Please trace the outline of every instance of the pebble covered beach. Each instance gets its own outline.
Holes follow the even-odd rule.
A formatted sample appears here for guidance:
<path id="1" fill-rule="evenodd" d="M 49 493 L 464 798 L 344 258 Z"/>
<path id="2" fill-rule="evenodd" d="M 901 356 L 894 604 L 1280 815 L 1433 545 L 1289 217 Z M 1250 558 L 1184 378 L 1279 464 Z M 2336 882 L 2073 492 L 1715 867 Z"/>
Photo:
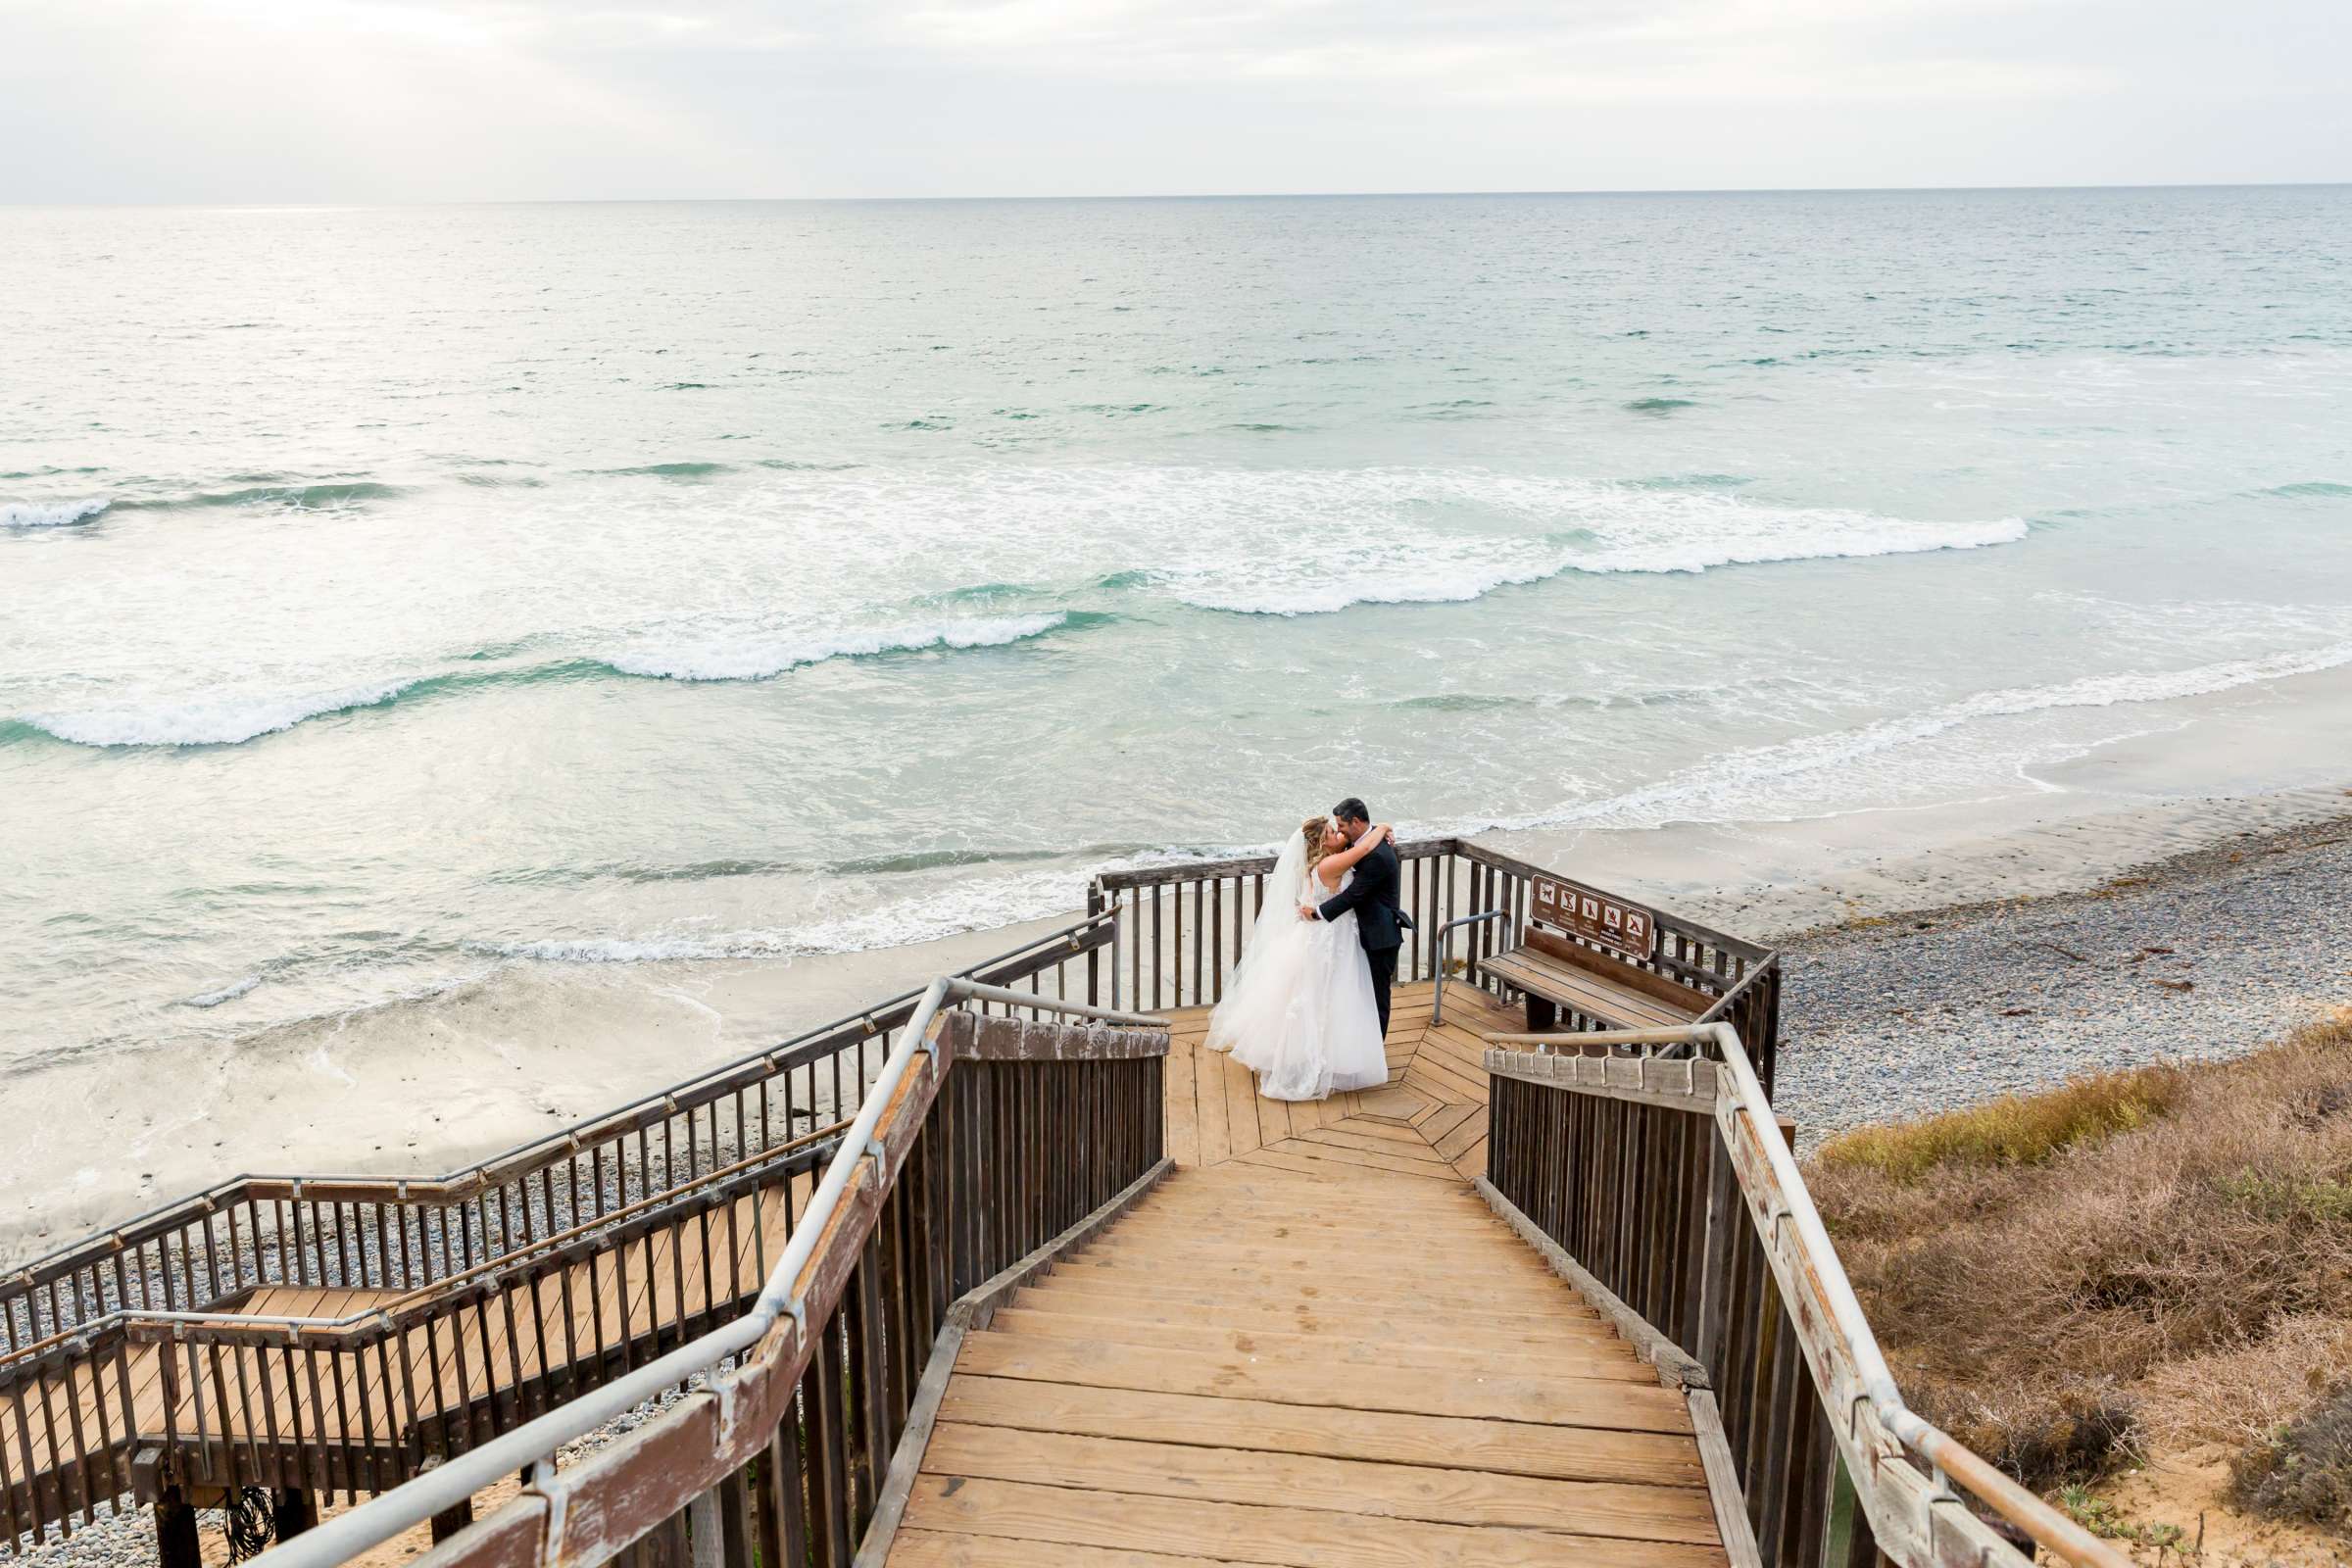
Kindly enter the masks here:
<path id="1" fill-rule="evenodd" d="M 2352 817 L 2247 835 L 2117 873 L 2088 891 L 1873 917 L 1788 940 L 1779 1101 L 1798 1124 L 1801 1149 L 1850 1126 L 1916 1116 L 2010 1093 L 2041 1090 L 2082 1073 L 2152 1062 L 2234 1056 L 2334 1011 L 2352 996 Z"/>

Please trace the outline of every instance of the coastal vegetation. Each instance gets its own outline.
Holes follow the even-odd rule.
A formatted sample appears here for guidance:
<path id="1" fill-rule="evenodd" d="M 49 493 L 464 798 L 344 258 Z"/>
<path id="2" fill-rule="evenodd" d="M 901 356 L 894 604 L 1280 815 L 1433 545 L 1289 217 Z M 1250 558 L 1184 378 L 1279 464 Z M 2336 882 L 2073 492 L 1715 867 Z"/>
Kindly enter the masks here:
<path id="1" fill-rule="evenodd" d="M 2278 1043 L 2232 1061 L 2148 1067 L 2078 1077 L 2053 1090 L 1833 1138 L 1814 1154 L 1808 1179 L 1905 1393 L 1920 1410 L 2031 1485 L 2056 1494 L 2088 1523 L 2139 1544 L 2183 1549 L 2189 1525 L 2132 1524 L 2098 1495 L 2121 1472 L 2187 1454 L 2227 1463 L 2232 1506 L 2352 1537 L 2352 1008 Z"/>

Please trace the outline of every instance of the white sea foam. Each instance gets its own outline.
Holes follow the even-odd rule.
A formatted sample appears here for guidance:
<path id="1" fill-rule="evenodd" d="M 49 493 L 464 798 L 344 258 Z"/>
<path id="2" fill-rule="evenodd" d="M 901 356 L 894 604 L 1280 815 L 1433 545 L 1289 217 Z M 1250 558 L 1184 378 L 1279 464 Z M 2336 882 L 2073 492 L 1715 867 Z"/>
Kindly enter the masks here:
<path id="1" fill-rule="evenodd" d="M 1676 492 L 1566 478 L 1529 478 L 1473 471 L 1375 471 L 1332 477 L 1339 492 L 1359 491 L 1365 508 L 1358 527 L 1330 531 L 1327 547 L 1232 550 L 1166 574 L 1175 598 L 1201 609 L 1285 615 L 1331 612 L 1356 605 L 1474 601 L 1501 588 L 1540 581 L 1565 573 L 1696 573 L 1724 566 L 1976 549 L 2021 542 L 2030 531 L 2023 517 L 1929 522 L 1847 509 L 1772 506 L 1719 493 Z M 1412 519 L 1428 510 L 1480 519 L 1480 526 L 1432 526 Z M 1519 526 L 1495 532 L 1494 519 Z"/>
<path id="2" fill-rule="evenodd" d="M 184 999 L 182 1004 L 194 1008 L 209 1009 L 249 994 L 262 984 L 262 975 L 250 974 L 220 988 Z"/>
<path id="3" fill-rule="evenodd" d="M 709 638 L 681 646 L 645 647 L 608 657 L 604 662 L 623 673 L 688 681 L 759 680 L 832 659 L 938 649 L 965 649 L 1007 645 L 1058 628 L 1069 618 L 1065 613 L 1054 612 L 924 622 L 908 622 L 850 630 L 834 630 L 790 634 L 751 634 L 741 639 Z"/>
<path id="4" fill-rule="evenodd" d="M 418 683 L 415 678 L 299 694 L 255 696 L 232 694 L 167 700 L 151 705 L 25 714 L 21 719 L 59 739 L 91 747 L 194 746 L 235 744 L 290 728 L 306 719 L 381 703 Z"/>
<path id="5" fill-rule="evenodd" d="M 1785 809 L 1789 780 L 1849 773 L 1858 762 L 1976 724 L 2047 712 L 2164 703 L 2352 664 L 2352 641 L 2264 657 L 2169 670 L 2119 671 L 2049 685 L 1987 690 L 1921 713 L 1723 755 L 1649 787 L 1506 819 L 1483 818 L 1411 825 L 1413 836 L 1568 828 L 1639 830 L 1673 822 L 1769 819 Z M 662 934 L 638 938 L 565 939 L 511 944 L 494 950 L 500 956 L 561 962 L 600 963 L 821 956 L 906 946 L 1070 913 L 1086 878 L 1096 872 L 1182 862 L 1195 855 L 1148 852 L 1097 865 L 1071 865 L 961 880 L 867 909 L 788 927 Z M 1260 853 L 1261 846 L 1235 846 L 1210 852 L 1212 857 Z"/>
<path id="6" fill-rule="evenodd" d="M 685 932 L 635 938 L 556 939 L 501 945 L 489 950 L 499 956 L 560 962 L 599 963 L 820 956 L 880 951 L 1076 913 L 1088 878 L 1101 872 L 1261 853 L 1267 846 L 1241 846 L 1204 853 L 1150 852 L 1090 865 L 1074 864 L 927 885 L 927 892 L 861 910 L 791 926 L 706 933 Z"/>
<path id="7" fill-rule="evenodd" d="M 66 526 L 88 520 L 104 513 L 112 503 L 108 498 L 87 498 L 74 501 L 42 503 L 0 503 L 0 528 L 30 529 Z"/>
<path id="8" fill-rule="evenodd" d="M 1727 821 L 1770 818 L 1778 809 L 1788 780 L 1827 774 L 1839 779 L 1839 792 L 1847 794 L 1857 763 L 1980 723 L 2058 711 L 2172 702 L 2352 664 L 2352 641 L 2171 670 L 2112 672 L 2050 685 L 2005 688 L 1981 692 L 1922 712 L 1726 754 L 1642 789 L 1511 818 L 1458 822 L 1441 830 L 1451 833 L 1566 828 L 1642 829 L 1677 821 Z"/>
<path id="9" fill-rule="evenodd" d="M 933 594 L 987 581 L 1066 591 L 1096 588 L 1221 611 L 1292 615 L 1337 612 L 1357 604 L 1464 602 L 1569 571 L 1689 573 L 1740 564 L 1986 548 L 2027 538 L 2022 518 L 1915 519 L 1851 508 L 1778 504 L 1700 483 L 1690 489 L 1466 467 L 1244 468 L 1174 465 L 990 466 L 916 471 L 876 468 L 757 476 L 697 493 L 692 540 L 665 543 L 657 578 L 687 570 L 715 586 L 707 598 L 713 618 L 737 617 L 788 591 L 796 604 L 847 607 L 871 600 L 878 582 Z M 728 678 L 750 678 L 825 652 L 787 629 L 761 658 L 689 626 L 690 643 L 630 650 L 632 662 L 699 666 L 707 654 Z M 569 526 L 566 538 L 598 537 L 592 523 Z"/>

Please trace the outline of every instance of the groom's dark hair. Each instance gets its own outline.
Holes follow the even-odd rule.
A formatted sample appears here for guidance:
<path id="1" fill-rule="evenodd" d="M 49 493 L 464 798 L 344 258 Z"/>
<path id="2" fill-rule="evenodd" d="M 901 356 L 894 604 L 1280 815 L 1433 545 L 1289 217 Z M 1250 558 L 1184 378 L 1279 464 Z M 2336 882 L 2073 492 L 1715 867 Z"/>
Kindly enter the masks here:
<path id="1" fill-rule="evenodd" d="M 1370 822 L 1369 811 L 1362 800 L 1353 796 L 1344 800 L 1332 808 L 1332 815 L 1340 819 Z"/>

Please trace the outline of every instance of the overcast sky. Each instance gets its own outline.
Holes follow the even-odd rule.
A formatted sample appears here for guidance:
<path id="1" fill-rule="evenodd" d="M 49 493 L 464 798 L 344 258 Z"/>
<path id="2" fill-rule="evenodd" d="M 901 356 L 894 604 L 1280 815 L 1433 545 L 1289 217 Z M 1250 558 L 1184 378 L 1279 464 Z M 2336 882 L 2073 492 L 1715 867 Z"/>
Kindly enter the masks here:
<path id="1" fill-rule="evenodd" d="M 0 202 L 320 201 L 1631 189 L 2352 180 L 2352 0 L 1471 0 L 1453 4 L 1370 0 L 661 0 L 608 7 L 542 0 L 0 0 Z"/>

